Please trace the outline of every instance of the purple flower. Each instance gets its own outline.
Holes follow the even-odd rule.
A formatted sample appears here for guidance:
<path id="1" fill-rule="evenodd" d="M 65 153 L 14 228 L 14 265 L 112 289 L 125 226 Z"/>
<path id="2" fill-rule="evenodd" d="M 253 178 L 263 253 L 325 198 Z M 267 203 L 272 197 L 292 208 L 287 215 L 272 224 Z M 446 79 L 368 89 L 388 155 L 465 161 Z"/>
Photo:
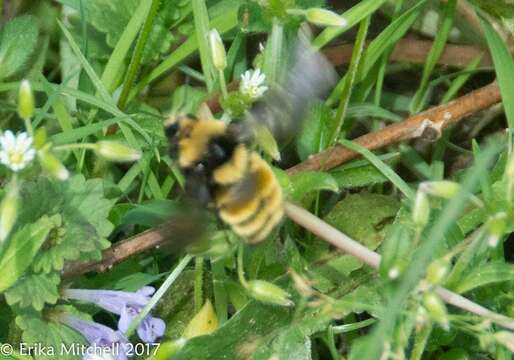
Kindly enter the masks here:
<path id="1" fill-rule="evenodd" d="M 118 329 L 123 332 L 126 332 L 130 324 L 133 320 L 142 310 L 149 301 L 152 295 L 156 290 L 152 287 L 147 286 L 140 289 L 134 293 L 130 292 L 109 290 L 68 289 L 64 291 L 64 296 L 69 299 L 79 300 L 93 303 L 102 308 L 112 313 L 119 315 Z M 141 340 L 147 343 L 153 343 L 159 337 L 164 335 L 166 325 L 162 319 L 147 315 L 141 322 L 137 329 L 137 333 Z"/>
<path id="2" fill-rule="evenodd" d="M 101 358 L 110 358 L 120 360 L 126 360 L 129 343 L 127 338 L 119 331 L 115 331 L 104 325 L 91 321 L 84 320 L 69 314 L 65 314 L 62 318 L 63 323 L 81 333 L 91 346 L 86 351 L 82 360 L 89 360 Z"/>

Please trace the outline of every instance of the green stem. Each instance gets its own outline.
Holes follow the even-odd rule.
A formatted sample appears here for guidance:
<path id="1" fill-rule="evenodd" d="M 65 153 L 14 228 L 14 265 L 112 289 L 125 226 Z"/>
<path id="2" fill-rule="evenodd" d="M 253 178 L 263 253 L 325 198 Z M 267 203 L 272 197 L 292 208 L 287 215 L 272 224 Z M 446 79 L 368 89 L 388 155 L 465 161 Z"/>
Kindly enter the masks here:
<path id="1" fill-rule="evenodd" d="M 149 12 L 142 29 L 139 37 L 131 60 L 126 75 L 122 90 L 118 103 L 118 107 L 123 111 L 126 107 L 129 94 L 138 72 L 143 54 L 144 49 L 149 37 L 152 26 L 160 6 L 161 0 L 152 0 L 152 4 Z"/>
<path id="2" fill-rule="evenodd" d="M 223 70 L 219 70 L 219 76 L 221 92 L 222 92 L 222 97 L 226 99 L 228 95 L 228 92 L 225 77 L 224 72 Z"/>
<path id="3" fill-rule="evenodd" d="M 204 259 L 200 256 L 195 257 L 195 272 L 194 295 L 194 303 L 195 313 L 199 312 L 203 304 L 203 277 Z"/>
<path id="4" fill-rule="evenodd" d="M 31 123 L 30 118 L 24 118 L 24 123 L 27 131 L 30 136 L 33 137 L 33 128 Z"/>
<path id="5" fill-rule="evenodd" d="M 283 26 L 277 18 L 274 18 L 273 21 L 272 30 L 270 38 L 270 44 L 268 44 L 266 51 L 266 55 L 265 59 L 264 70 L 267 76 L 269 84 L 273 84 L 277 81 L 279 65 L 280 65 L 280 53 L 282 48 L 283 36 Z"/>
<path id="6" fill-rule="evenodd" d="M 368 16 L 361 21 L 352 54 L 352 57 L 348 72 L 343 79 L 344 83 L 340 102 L 336 114 L 335 121 L 337 126 L 335 131 L 331 135 L 329 145 L 333 145 L 336 141 L 341 130 L 349 130 L 351 123 L 344 123 L 344 120 L 351 95 L 353 85 L 358 73 L 364 48 L 365 41 L 370 21 L 370 17 Z"/>
<path id="7" fill-rule="evenodd" d="M 127 338 L 130 337 L 141 322 L 150 312 L 157 303 L 162 297 L 169 288 L 175 281 L 193 257 L 192 255 L 186 254 L 157 291 L 139 314 L 133 320 L 129 326 L 125 334 Z"/>
<path id="8" fill-rule="evenodd" d="M 422 328 L 415 336 L 414 345 L 410 356 L 410 360 L 420 360 L 422 356 L 426 346 L 427 342 L 432 330 L 432 326 L 427 324 L 427 325 Z"/>
<path id="9" fill-rule="evenodd" d="M 89 149 L 93 150 L 96 149 L 96 144 L 92 143 L 75 143 L 73 144 L 67 144 L 55 146 L 54 145 L 53 150 L 58 151 L 70 150 L 75 149 Z"/>
<path id="10" fill-rule="evenodd" d="M 338 334 L 345 333 L 357 330 L 371 325 L 376 322 L 376 319 L 372 318 L 361 321 L 353 323 L 336 326 L 333 326 L 332 329 L 334 334 Z"/>
<path id="11" fill-rule="evenodd" d="M 216 261 L 211 261 L 211 266 L 213 277 L 213 288 L 215 300 L 215 307 L 219 322 L 222 324 L 227 321 L 227 309 L 228 307 L 226 290 L 225 287 L 226 275 L 224 267 L 223 259 L 220 259 Z"/>
<path id="12" fill-rule="evenodd" d="M 243 249 L 244 245 L 241 243 L 238 248 L 237 261 L 238 266 L 237 270 L 240 283 L 246 288 L 248 285 L 248 283 L 244 275 L 243 256 Z"/>

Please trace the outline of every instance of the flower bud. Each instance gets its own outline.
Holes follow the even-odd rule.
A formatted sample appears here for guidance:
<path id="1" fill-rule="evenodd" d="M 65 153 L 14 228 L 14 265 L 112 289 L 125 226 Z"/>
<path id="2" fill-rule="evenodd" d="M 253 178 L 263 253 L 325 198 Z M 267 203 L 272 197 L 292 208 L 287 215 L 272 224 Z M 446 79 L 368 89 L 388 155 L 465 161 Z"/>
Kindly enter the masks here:
<path id="1" fill-rule="evenodd" d="M 343 27 L 347 25 L 347 20 L 343 17 L 331 11 L 321 8 L 310 8 L 305 11 L 305 17 L 307 21 L 314 24 L 322 26 L 336 26 Z"/>
<path id="2" fill-rule="evenodd" d="M 120 143 L 109 141 L 98 141 L 95 145 L 95 152 L 100 156 L 106 159 L 111 161 L 126 162 L 139 160 L 141 158 L 141 154 L 139 151 Z"/>
<path id="3" fill-rule="evenodd" d="M 449 331 L 449 323 L 446 306 L 440 298 L 435 293 L 431 292 L 425 292 L 423 298 L 423 302 L 424 306 L 428 312 L 430 317 L 441 326 L 444 330 Z"/>
<path id="4" fill-rule="evenodd" d="M 28 80 L 22 80 L 19 91 L 19 97 L 18 112 L 20 117 L 24 119 L 30 119 L 34 114 L 34 109 L 35 107 L 34 102 L 34 98 L 30 83 Z"/>
<path id="5" fill-rule="evenodd" d="M 429 266 L 428 265 L 426 278 L 428 282 L 432 285 L 439 285 L 448 273 L 449 267 L 449 261 L 445 258 L 435 259 Z"/>
<path id="6" fill-rule="evenodd" d="M 0 242 L 5 241 L 10 233 L 16 221 L 17 216 L 18 202 L 18 189 L 17 184 L 13 181 L 7 189 L 6 193 L 3 198 L 0 204 Z"/>
<path id="7" fill-rule="evenodd" d="M 414 223 L 417 227 L 421 229 L 425 227 L 428 222 L 430 213 L 430 206 L 425 192 L 418 190 L 413 208 L 412 215 L 412 219 Z"/>
<path id="8" fill-rule="evenodd" d="M 250 295 L 255 299 L 264 302 L 284 306 L 291 306 L 295 304 L 289 299 L 290 295 L 285 291 L 279 287 L 269 282 L 261 280 L 252 280 L 247 282 L 246 288 Z"/>
<path id="9" fill-rule="evenodd" d="M 432 181 L 422 182 L 419 186 L 419 190 L 427 194 L 447 199 L 449 199 L 456 195 L 460 189 L 460 185 L 458 183 L 451 181 L 443 180 L 441 181 Z"/>
<path id="10" fill-rule="evenodd" d="M 208 34 L 208 38 L 211 51 L 212 60 L 214 65 L 217 70 L 222 71 L 226 68 L 227 64 L 225 47 L 217 30 L 211 30 Z"/>
<path id="11" fill-rule="evenodd" d="M 55 155 L 54 155 L 47 149 L 42 149 L 38 151 L 38 157 L 40 164 L 45 171 L 55 178 L 62 181 L 66 180 L 69 176 L 69 172 L 66 168 Z"/>
<path id="12" fill-rule="evenodd" d="M 187 340 L 183 338 L 178 339 L 173 341 L 162 342 L 155 351 L 151 360 L 166 360 L 170 359 L 183 348 L 187 341 Z"/>
<path id="13" fill-rule="evenodd" d="M 191 320 L 185 328 L 183 336 L 185 339 L 189 339 L 198 336 L 206 335 L 211 333 L 216 330 L 219 326 L 218 318 L 210 301 L 208 299 L 200 310 Z"/>
<path id="14" fill-rule="evenodd" d="M 487 221 L 485 225 L 487 230 L 488 236 L 488 245 L 491 247 L 495 247 L 498 245 L 500 238 L 504 235 L 507 225 L 507 214 L 504 212 L 499 212 L 490 217 Z"/>

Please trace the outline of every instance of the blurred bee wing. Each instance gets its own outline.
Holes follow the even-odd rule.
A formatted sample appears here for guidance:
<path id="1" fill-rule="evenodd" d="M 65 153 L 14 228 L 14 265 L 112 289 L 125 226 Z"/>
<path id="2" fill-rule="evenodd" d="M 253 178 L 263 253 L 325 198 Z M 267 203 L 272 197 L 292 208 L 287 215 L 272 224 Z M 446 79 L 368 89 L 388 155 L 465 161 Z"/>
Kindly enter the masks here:
<path id="1" fill-rule="evenodd" d="M 300 129 L 302 119 L 312 103 L 327 95 L 328 91 L 335 85 L 337 75 L 333 67 L 322 54 L 314 50 L 305 36 L 300 35 L 291 53 L 289 61 L 289 69 L 282 85 L 275 86 L 267 92 L 265 96 L 255 104 L 253 108 L 248 112 L 243 122 L 243 129 L 249 130 L 258 126 L 264 126 L 268 128 L 278 141 L 286 141 Z"/>

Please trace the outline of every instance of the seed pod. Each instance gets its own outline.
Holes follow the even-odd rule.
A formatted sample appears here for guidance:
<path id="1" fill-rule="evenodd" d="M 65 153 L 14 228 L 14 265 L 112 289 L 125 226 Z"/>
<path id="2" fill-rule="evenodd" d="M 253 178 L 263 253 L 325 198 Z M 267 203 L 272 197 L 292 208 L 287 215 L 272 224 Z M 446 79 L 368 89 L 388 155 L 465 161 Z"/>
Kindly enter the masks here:
<path id="1" fill-rule="evenodd" d="M 326 9 L 320 8 L 310 8 L 305 11 L 305 17 L 307 21 L 314 24 L 322 26 L 337 26 L 342 27 L 346 26 L 348 22 L 347 22 L 345 18 L 333 12 Z"/>
<path id="2" fill-rule="evenodd" d="M 226 68 L 227 64 L 225 47 L 217 30 L 211 30 L 208 34 L 208 38 L 211 51 L 212 60 L 214 65 L 217 70 L 222 71 Z"/>
<path id="3" fill-rule="evenodd" d="M 415 225 L 420 229 L 424 228 L 428 222 L 430 213 L 430 206 L 425 192 L 418 190 L 412 212 L 412 218 Z"/>
<path id="4" fill-rule="evenodd" d="M 434 292 L 429 291 L 424 294 L 423 298 L 423 302 L 424 306 L 427 310 L 431 318 L 441 326 L 444 330 L 449 331 L 449 323 L 447 311 L 446 307 L 442 300 Z"/>
<path id="5" fill-rule="evenodd" d="M 5 241 L 10 233 L 16 221 L 17 216 L 18 204 L 18 188 L 17 183 L 13 181 L 8 187 L 5 195 L 0 204 L 0 242 Z"/>
<path id="6" fill-rule="evenodd" d="M 450 265 L 448 260 L 444 258 L 434 260 L 429 266 L 428 265 L 426 278 L 428 282 L 432 285 L 439 285 L 448 273 L 449 265 Z"/>
<path id="7" fill-rule="evenodd" d="M 33 117 L 35 105 L 34 104 L 34 97 L 29 80 L 22 80 L 19 91 L 19 95 L 18 112 L 21 118 L 25 119 L 29 119 Z"/>
<path id="8" fill-rule="evenodd" d="M 486 227 L 488 235 L 488 245 L 491 247 L 496 247 L 498 244 L 500 239 L 505 233 L 507 225 L 507 214 L 504 212 L 500 212 L 495 214 L 488 219 L 486 223 Z"/>
<path id="9" fill-rule="evenodd" d="M 125 162 L 135 161 L 141 159 L 141 153 L 137 150 L 123 144 L 117 142 L 107 141 L 98 141 L 95 145 L 95 152 L 100 156 L 110 161 Z"/>
<path id="10" fill-rule="evenodd" d="M 43 169 L 55 178 L 62 181 L 66 180 L 69 176 L 69 172 L 66 168 L 60 161 L 57 157 L 56 157 L 47 149 L 42 149 L 37 152 L 39 161 Z"/>
<path id="11" fill-rule="evenodd" d="M 419 186 L 419 190 L 420 190 L 430 195 L 447 199 L 449 199 L 456 195 L 460 188 L 460 184 L 452 181 L 443 180 L 441 181 L 432 181 L 422 182 Z"/>
<path id="12" fill-rule="evenodd" d="M 289 299 L 290 295 L 285 291 L 279 287 L 269 282 L 261 280 L 252 280 L 247 282 L 246 288 L 250 295 L 257 300 L 268 303 L 284 306 L 291 306 L 295 304 Z"/>

